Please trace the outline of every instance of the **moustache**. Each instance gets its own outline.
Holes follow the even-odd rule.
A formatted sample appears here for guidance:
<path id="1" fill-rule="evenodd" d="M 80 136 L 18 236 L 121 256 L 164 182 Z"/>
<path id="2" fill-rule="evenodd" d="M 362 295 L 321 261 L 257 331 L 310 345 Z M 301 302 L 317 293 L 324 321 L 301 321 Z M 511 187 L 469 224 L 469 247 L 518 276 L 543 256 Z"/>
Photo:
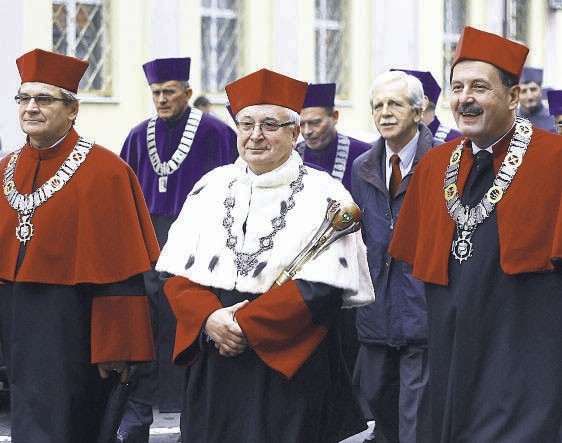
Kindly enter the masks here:
<path id="1" fill-rule="evenodd" d="M 479 115 L 483 112 L 482 108 L 481 108 L 475 104 L 471 103 L 472 104 L 460 105 L 457 108 L 457 112 L 461 114 L 466 114 Z"/>

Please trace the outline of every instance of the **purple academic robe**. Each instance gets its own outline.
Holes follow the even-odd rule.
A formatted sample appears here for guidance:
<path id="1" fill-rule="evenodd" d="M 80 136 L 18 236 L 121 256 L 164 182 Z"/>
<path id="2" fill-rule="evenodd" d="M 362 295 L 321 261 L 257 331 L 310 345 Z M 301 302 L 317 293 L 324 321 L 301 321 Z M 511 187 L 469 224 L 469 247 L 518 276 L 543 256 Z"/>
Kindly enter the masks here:
<path id="1" fill-rule="evenodd" d="M 324 149 L 313 150 L 308 147 L 305 141 L 298 144 L 296 148 L 305 163 L 318 166 L 331 174 L 334 168 L 338 146 L 338 133 Z M 346 163 L 344 175 L 341 181 L 347 190 L 351 192 L 351 169 L 353 162 L 357 157 L 371 148 L 371 145 L 348 136 L 349 142 L 349 152 Z"/>
<path id="2" fill-rule="evenodd" d="M 216 167 L 231 163 L 237 158 L 236 143 L 236 135 L 233 130 L 220 120 L 204 112 L 196 132 L 190 152 L 178 170 L 168 177 L 167 192 L 160 194 L 158 183 L 159 176 L 155 172 L 149 158 L 147 144 L 147 133 L 148 119 L 142 122 L 131 130 L 125 141 L 120 155 L 134 170 L 139 180 L 151 215 L 161 215 L 169 217 L 176 217 L 179 213 L 188 194 L 192 189 L 195 183 L 205 174 Z M 170 122 L 157 118 L 155 131 L 157 151 L 161 162 L 169 161 L 179 145 L 191 108 L 188 109 L 183 116 L 177 120 Z"/>
<path id="3" fill-rule="evenodd" d="M 434 137 L 434 144 L 437 145 L 461 137 L 462 133 L 457 130 L 448 127 L 442 124 L 436 116 L 434 119 L 428 126 Z"/>
<path id="4" fill-rule="evenodd" d="M 550 132 L 552 133 L 556 133 L 555 122 L 554 116 L 550 114 L 548 109 L 541 104 L 534 113 L 529 113 L 529 114 L 521 112 L 521 110 L 519 107 L 517 114 L 531 121 L 532 125 Z"/>
<path id="5" fill-rule="evenodd" d="M 178 170 L 168 176 L 166 192 L 159 193 L 159 176 L 155 173 L 149 157 L 147 143 L 147 129 L 149 120 L 145 120 L 131 130 L 123 145 L 121 156 L 132 168 L 138 177 L 151 217 L 159 243 L 161 247 L 166 243 L 169 229 L 179 213 L 188 194 L 199 179 L 205 174 L 216 167 L 232 163 L 237 156 L 235 132 L 226 124 L 209 114 L 203 113 L 194 137 L 190 151 Z M 132 375 L 135 384 L 130 396 L 133 401 L 148 404 L 154 403 L 158 397 L 160 412 L 179 412 L 181 408 L 182 387 L 185 376 L 184 369 L 172 366 L 172 357 L 176 320 L 161 289 L 162 284 L 157 271 L 151 271 L 144 274 L 145 284 L 149 298 L 152 324 L 157 352 L 157 369 L 154 364 L 140 365 Z M 191 109 L 190 107 L 178 120 L 170 122 L 157 118 L 155 128 L 156 147 L 161 163 L 170 160 L 177 148 L 182 137 Z M 152 417 L 144 417 L 150 422 Z"/>
<path id="6" fill-rule="evenodd" d="M 339 135 L 338 132 L 325 149 L 313 150 L 309 148 L 305 141 L 298 144 L 296 149 L 302 157 L 305 164 L 322 169 L 333 176 L 334 166 L 338 152 L 338 144 Z M 340 318 L 342 327 L 341 332 L 342 347 L 346 364 L 350 373 L 353 373 L 359 347 L 355 325 L 356 309 L 346 309 L 341 311 Z M 349 138 L 349 149 L 344 168 L 342 159 L 340 157 L 341 168 L 345 170 L 341 181 L 346 189 L 351 193 L 351 171 L 354 160 L 362 154 L 371 148 L 371 145 L 348 136 L 343 136 Z"/>

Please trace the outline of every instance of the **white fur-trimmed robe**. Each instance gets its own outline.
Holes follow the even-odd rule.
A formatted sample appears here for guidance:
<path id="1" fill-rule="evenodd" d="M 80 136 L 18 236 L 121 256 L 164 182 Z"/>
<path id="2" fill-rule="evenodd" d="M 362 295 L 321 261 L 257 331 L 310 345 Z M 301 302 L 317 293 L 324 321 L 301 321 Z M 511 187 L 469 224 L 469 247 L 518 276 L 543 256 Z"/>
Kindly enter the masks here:
<path id="1" fill-rule="evenodd" d="M 286 215 L 286 225 L 273 238 L 273 247 L 258 256 L 257 262 L 262 264 L 258 273 L 254 267 L 245 277 L 237 271 L 234 252 L 227 247 L 228 232 L 223 223 L 227 213 L 224 201 L 229 196 L 235 197 L 235 205 L 230 212 L 234 220 L 231 231 L 237 238 L 236 251 L 250 253 L 259 249 L 259 238 L 272 233 L 272 220 L 280 215 L 281 205 L 291 194 L 290 183 L 297 179 L 302 161 L 294 151 L 288 161 L 273 171 L 260 175 L 250 173 L 246 162 L 240 158 L 234 164 L 217 168 L 204 176 L 194 187 L 187 199 L 178 218 L 169 231 L 168 240 L 155 267 L 159 271 L 181 276 L 205 286 L 252 293 L 263 293 L 269 290 L 281 272 L 308 243 L 323 221 L 329 199 L 344 201 L 352 200 L 350 195 L 341 184 L 326 173 L 305 167 L 307 172 L 302 179 L 304 189 L 294 195 L 295 206 Z M 366 250 L 359 231 L 338 239 L 324 252 L 304 265 L 294 278 L 313 282 L 324 283 L 344 290 L 343 307 L 359 306 L 374 301 L 374 293 L 367 265 Z M 230 192 L 227 185 L 235 180 Z"/>

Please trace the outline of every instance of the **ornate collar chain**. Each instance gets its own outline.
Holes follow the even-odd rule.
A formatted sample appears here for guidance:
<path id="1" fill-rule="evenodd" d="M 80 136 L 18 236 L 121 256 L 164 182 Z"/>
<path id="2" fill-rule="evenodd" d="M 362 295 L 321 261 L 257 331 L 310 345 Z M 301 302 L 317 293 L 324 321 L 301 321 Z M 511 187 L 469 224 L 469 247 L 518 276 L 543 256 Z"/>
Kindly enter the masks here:
<path id="1" fill-rule="evenodd" d="M 232 193 L 232 188 L 237 179 L 232 180 L 228 185 L 230 195 L 224 200 L 224 205 L 226 210 L 226 214 L 222 223 L 228 234 L 226 244 L 227 247 L 233 251 L 236 257 L 236 266 L 239 274 L 243 276 L 247 276 L 251 270 L 258 266 L 258 256 L 263 252 L 273 248 L 273 240 L 278 231 L 282 230 L 286 226 L 285 219 L 288 212 L 295 207 L 295 203 L 294 198 L 296 194 L 304 189 L 302 179 L 307 172 L 304 166 L 300 164 L 298 177 L 294 181 L 289 184 L 291 190 L 291 194 L 286 201 L 282 201 L 279 215 L 271 220 L 272 230 L 269 234 L 259 239 L 259 249 L 251 253 L 242 253 L 237 251 L 236 247 L 238 239 L 237 236 L 233 235 L 231 230 L 234 223 L 234 218 L 231 213 L 236 204 L 236 200 Z"/>
<path id="2" fill-rule="evenodd" d="M 523 160 L 533 133 L 532 126 L 528 120 L 521 117 L 516 117 L 514 133 L 510 141 L 506 155 L 491 186 L 476 206 L 472 208 L 468 205 L 463 206 L 458 195 L 457 182 L 462 152 L 466 138 L 462 139 L 460 143 L 452 152 L 446 172 L 444 183 L 444 192 L 448 212 L 455 222 L 457 231 L 457 239 L 453 242 L 451 250 L 454 257 L 459 263 L 469 259 L 473 253 L 473 244 L 471 239 L 478 225 L 490 216 L 496 205 L 503 197 Z"/>
<path id="3" fill-rule="evenodd" d="M 30 240 L 34 233 L 34 228 L 31 219 L 36 209 L 64 187 L 85 160 L 91 149 L 94 142 L 80 138 L 69 155 L 52 178 L 49 179 L 39 188 L 30 194 L 21 194 L 17 189 L 14 182 L 14 175 L 17 162 L 23 148 L 21 148 L 13 153 L 5 169 L 3 185 L 6 198 L 11 207 L 17 211 L 19 224 L 16 229 L 16 237 L 21 243 L 25 244 Z"/>
<path id="4" fill-rule="evenodd" d="M 163 193 L 167 191 L 167 177 L 177 171 L 187 156 L 192 146 L 193 140 L 202 116 L 202 111 L 195 108 L 191 108 L 189 116 L 182 137 L 178 146 L 171 159 L 165 162 L 161 162 L 156 146 L 156 139 L 155 128 L 157 116 L 152 117 L 148 122 L 147 133 L 147 144 L 149 156 L 152 165 L 155 172 L 159 177 L 159 192 Z"/>
<path id="5" fill-rule="evenodd" d="M 434 138 L 435 140 L 439 142 L 439 144 L 444 143 L 446 138 L 450 132 L 450 128 L 449 128 L 441 123 L 440 123 L 435 133 Z"/>
<path id="6" fill-rule="evenodd" d="M 338 142 L 336 154 L 332 171 L 331 176 L 341 182 L 345 173 L 346 168 L 349 154 L 350 141 L 348 137 L 342 134 L 338 133 Z M 306 145 L 304 142 L 297 150 L 304 161 Z"/>

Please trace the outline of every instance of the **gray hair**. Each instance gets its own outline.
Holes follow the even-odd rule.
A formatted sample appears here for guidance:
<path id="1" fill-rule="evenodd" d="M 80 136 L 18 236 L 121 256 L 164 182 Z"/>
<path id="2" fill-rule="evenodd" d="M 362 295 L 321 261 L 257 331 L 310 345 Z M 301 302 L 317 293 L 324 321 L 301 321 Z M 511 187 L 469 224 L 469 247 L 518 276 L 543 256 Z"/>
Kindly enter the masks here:
<path id="1" fill-rule="evenodd" d="M 286 111 L 287 112 L 289 121 L 294 121 L 296 125 L 300 125 L 300 114 L 297 112 L 289 108 L 284 108 Z"/>
<path id="2" fill-rule="evenodd" d="M 78 104 L 79 100 L 77 94 L 64 88 L 60 87 L 59 88 L 62 97 L 67 101 L 63 102 L 66 105 L 76 103 L 74 104 Z M 72 126 L 74 126 L 76 122 L 76 117 L 72 122 Z"/>
<path id="3" fill-rule="evenodd" d="M 415 110 L 423 110 L 424 106 L 424 93 L 421 81 L 417 78 L 402 71 L 389 71 L 383 73 L 376 77 L 371 87 L 369 99 L 371 107 L 373 107 L 373 96 L 374 88 L 385 82 L 400 80 L 401 79 L 406 81 L 407 85 L 407 93 L 410 104 Z"/>
<path id="4" fill-rule="evenodd" d="M 59 88 L 60 92 L 62 96 L 68 103 L 77 102 L 79 101 L 77 94 L 64 88 L 60 87 Z"/>
<path id="5" fill-rule="evenodd" d="M 300 114 L 294 110 L 293 110 L 289 108 L 276 105 L 285 111 L 287 115 L 288 121 L 291 121 L 295 123 L 295 125 L 300 125 Z M 244 108 L 243 108 L 235 115 L 235 120 L 238 121 L 238 116 L 240 113 Z"/>
<path id="6" fill-rule="evenodd" d="M 187 91 L 190 87 L 189 81 L 187 80 L 181 80 L 179 81 L 181 85 L 183 91 Z"/>

